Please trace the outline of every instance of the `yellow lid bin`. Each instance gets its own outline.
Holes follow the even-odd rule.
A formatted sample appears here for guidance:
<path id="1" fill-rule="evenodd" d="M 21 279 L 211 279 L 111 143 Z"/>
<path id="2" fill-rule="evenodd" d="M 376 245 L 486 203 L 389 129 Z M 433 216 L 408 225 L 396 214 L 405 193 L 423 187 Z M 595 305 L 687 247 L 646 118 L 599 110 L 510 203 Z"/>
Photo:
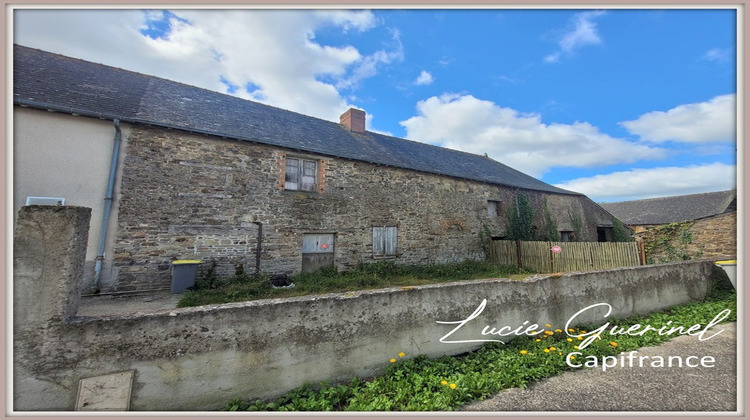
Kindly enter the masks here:
<path id="1" fill-rule="evenodd" d="M 737 278 L 736 270 L 736 266 L 737 260 L 726 260 L 724 261 L 716 261 L 715 264 L 721 267 L 726 273 L 735 289 L 736 291 L 736 276 Z"/>
<path id="2" fill-rule="evenodd" d="M 204 261 L 198 260 L 176 260 L 172 262 L 172 274 L 171 293 L 176 294 L 181 293 L 194 286 L 196 281 L 198 267 Z"/>

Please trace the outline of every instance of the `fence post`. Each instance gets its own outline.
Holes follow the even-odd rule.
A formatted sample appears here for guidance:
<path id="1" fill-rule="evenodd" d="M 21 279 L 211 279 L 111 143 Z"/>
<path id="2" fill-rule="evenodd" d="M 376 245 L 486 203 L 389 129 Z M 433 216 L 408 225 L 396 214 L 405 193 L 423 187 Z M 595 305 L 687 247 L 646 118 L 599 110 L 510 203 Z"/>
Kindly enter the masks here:
<path id="1" fill-rule="evenodd" d="M 638 249 L 639 253 L 639 259 L 640 265 L 646 265 L 645 242 L 636 242 L 637 244 Z"/>
<path id="2" fill-rule="evenodd" d="M 521 243 L 520 239 L 515 241 L 516 245 L 517 263 L 519 269 L 523 269 L 522 251 L 521 248 Z"/>
<path id="3" fill-rule="evenodd" d="M 555 271 L 554 254 L 552 251 L 552 243 L 550 242 L 549 241 L 547 245 L 550 261 L 550 272 L 554 273 Z"/>

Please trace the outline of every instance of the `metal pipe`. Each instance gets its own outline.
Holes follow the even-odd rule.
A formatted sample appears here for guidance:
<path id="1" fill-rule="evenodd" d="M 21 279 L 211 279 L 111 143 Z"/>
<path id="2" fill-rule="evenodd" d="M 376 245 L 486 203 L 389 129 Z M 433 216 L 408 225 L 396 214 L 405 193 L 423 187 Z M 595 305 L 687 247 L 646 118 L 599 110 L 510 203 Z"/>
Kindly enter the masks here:
<path id="1" fill-rule="evenodd" d="M 115 135 L 112 156 L 110 164 L 110 169 L 105 200 L 96 259 L 95 266 L 94 289 L 98 294 L 100 286 L 102 264 L 105 256 L 105 248 L 112 205 L 115 181 L 119 157 L 119 152 L 121 140 L 121 131 L 119 118 L 113 120 L 115 131 Z"/>
<path id="2" fill-rule="evenodd" d="M 257 224 L 258 228 L 256 251 L 256 257 L 255 272 L 255 276 L 259 276 L 260 274 L 261 253 L 262 239 L 262 223 L 256 221 L 252 223 Z"/>

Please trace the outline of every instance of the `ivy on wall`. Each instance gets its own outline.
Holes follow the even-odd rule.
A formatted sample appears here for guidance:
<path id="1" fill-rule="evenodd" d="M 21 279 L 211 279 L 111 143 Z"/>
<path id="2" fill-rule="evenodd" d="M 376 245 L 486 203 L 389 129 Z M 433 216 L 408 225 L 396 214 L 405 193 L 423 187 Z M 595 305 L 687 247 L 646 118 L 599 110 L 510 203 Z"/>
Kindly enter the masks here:
<path id="1" fill-rule="evenodd" d="M 630 231 L 619 219 L 614 218 L 613 223 L 613 238 L 614 242 L 630 242 L 634 240 Z"/>
<path id="2" fill-rule="evenodd" d="M 641 234 L 644 244 L 648 264 L 687 260 L 702 257 L 702 249 L 692 252 L 687 249 L 694 239 L 689 229 L 694 225 L 695 221 L 685 221 L 687 222 L 672 223 L 665 225 L 652 228 Z"/>
<path id="3" fill-rule="evenodd" d="M 533 225 L 534 216 L 535 216 L 533 207 L 527 194 L 519 190 L 516 196 L 514 207 L 508 209 L 506 225 L 507 239 L 512 240 L 521 240 L 530 241 L 535 239 L 535 235 Z"/>
<path id="4" fill-rule="evenodd" d="M 576 212 L 576 213 L 569 212 L 571 222 L 573 229 L 573 236 L 572 241 L 580 241 L 582 230 L 582 219 L 580 214 Z"/>
<path id="5" fill-rule="evenodd" d="M 546 241 L 560 241 L 560 234 L 558 230 L 557 224 L 552 214 L 545 197 L 544 208 L 545 223 L 547 230 Z"/>

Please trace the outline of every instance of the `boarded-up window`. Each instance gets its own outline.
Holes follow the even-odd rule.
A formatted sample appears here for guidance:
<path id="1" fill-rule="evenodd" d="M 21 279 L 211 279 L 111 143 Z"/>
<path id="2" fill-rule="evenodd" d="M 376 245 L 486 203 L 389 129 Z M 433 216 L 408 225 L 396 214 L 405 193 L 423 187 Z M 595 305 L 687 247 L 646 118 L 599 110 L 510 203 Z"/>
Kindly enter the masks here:
<path id="1" fill-rule="evenodd" d="M 285 189 L 291 190 L 312 191 L 316 191 L 317 181 L 317 162 L 313 160 L 309 160 L 289 157 L 286 159 L 285 182 Z"/>
<path id="2" fill-rule="evenodd" d="M 488 200 L 487 205 L 488 213 L 488 217 L 491 218 L 496 218 L 500 215 L 501 211 L 501 206 L 502 202 L 500 201 Z"/>
<path id="3" fill-rule="evenodd" d="M 373 227 L 373 256 L 395 256 L 397 251 L 397 227 L 385 227 Z"/>

